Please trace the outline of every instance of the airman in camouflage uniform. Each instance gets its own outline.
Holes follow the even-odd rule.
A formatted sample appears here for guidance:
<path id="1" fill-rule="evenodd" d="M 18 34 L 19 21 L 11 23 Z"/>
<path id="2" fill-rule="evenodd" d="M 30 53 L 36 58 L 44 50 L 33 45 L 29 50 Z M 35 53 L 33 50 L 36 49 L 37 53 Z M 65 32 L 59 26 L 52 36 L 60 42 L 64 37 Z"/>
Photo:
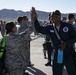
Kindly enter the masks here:
<path id="1" fill-rule="evenodd" d="M 17 33 L 13 33 L 13 32 L 10 33 L 6 36 L 6 56 L 5 56 L 5 65 L 8 72 L 10 75 L 23 75 L 23 70 L 25 70 L 26 69 L 27 60 L 26 60 L 26 57 L 25 57 L 26 51 L 24 51 L 26 47 L 26 46 L 24 46 L 24 41 L 28 41 L 29 39 L 28 39 L 29 35 L 28 34 L 30 33 L 29 29 L 26 29 L 25 31 L 18 34 Z M 25 44 L 25 45 L 27 45 Z M 27 49 L 26 50 L 27 50 Z M 24 54 L 25 53 L 25 54 Z"/>
<path id="2" fill-rule="evenodd" d="M 21 24 L 18 30 L 18 33 L 23 32 L 24 30 L 29 29 L 29 31 L 30 33 L 28 34 L 29 37 L 28 38 L 29 40 L 24 41 L 22 48 L 23 49 L 23 45 L 25 49 L 24 49 L 24 53 L 27 60 L 28 61 L 28 66 L 30 64 L 30 41 L 31 41 L 30 35 L 33 31 L 35 31 L 35 29 L 33 25 Z M 28 23 L 27 16 L 26 16 L 26 19 Z M 23 19 L 25 20 L 24 18 Z M 25 17 L 25 16 L 24 16 Z M 25 52 L 26 51 L 26 52 Z M 25 53 L 26 53 L 26 54 Z"/>

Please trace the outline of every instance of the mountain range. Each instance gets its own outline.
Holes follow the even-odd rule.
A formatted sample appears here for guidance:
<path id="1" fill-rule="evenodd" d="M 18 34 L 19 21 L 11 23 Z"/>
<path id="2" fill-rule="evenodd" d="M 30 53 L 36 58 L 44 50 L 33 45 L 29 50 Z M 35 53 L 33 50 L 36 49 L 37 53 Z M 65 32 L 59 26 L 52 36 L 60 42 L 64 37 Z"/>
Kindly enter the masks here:
<path id="1" fill-rule="evenodd" d="M 0 11 L 0 20 L 9 21 L 16 21 L 19 16 L 22 16 L 27 15 L 30 21 L 30 11 L 26 11 L 26 12 L 19 10 L 17 11 L 13 9 L 3 9 L 1 10 Z M 48 17 L 50 12 L 46 12 L 37 10 L 37 12 L 39 20 L 48 20 Z M 68 13 L 62 13 L 62 17 L 67 17 Z M 74 14 L 76 15 L 75 12 Z"/>

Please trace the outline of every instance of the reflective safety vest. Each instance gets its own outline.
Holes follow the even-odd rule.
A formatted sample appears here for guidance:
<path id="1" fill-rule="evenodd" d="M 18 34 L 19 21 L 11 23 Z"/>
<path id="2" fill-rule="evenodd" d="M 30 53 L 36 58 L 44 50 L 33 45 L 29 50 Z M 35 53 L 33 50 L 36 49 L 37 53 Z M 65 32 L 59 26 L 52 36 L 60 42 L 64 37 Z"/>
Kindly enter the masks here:
<path id="1" fill-rule="evenodd" d="M 5 34 L 1 42 L 0 54 L 0 58 L 2 58 L 5 52 L 6 40 L 6 36 Z"/>

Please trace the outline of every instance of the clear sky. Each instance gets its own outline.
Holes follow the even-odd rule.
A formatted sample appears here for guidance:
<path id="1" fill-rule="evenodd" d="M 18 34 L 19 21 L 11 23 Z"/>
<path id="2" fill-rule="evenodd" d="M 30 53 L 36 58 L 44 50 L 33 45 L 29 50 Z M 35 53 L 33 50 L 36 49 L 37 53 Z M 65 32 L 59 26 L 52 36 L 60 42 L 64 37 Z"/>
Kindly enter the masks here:
<path id="1" fill-rule="evenodd" d="M 0 9 L 5 9 L 3 8 L 12 9 L 26 11 L 30 11 L 30 8 L 33 6 L 38 10 L 44 11 L 51 12 L 58 9 L 59 10 L 63 13 L 69 13 L 76 12 L 76 0 L 0 0 Z"/>

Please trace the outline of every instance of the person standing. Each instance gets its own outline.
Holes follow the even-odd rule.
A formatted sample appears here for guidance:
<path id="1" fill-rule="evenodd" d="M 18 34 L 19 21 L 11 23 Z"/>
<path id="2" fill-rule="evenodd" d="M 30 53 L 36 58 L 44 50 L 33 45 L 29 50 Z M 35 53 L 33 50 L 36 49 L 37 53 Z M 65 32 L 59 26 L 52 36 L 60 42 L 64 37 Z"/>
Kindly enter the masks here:
<path id="1" fill-rule="evenodd" d="M 20 24 L 20 26 L 18 30 L 18 34 L 19 33 L 23 31 L 29 29 L 29 32 L 31 33 L 28 34 L 29 36 L 28 40 L 29 39 L 28 41 L 24 41 L 25 46 L 27 50 L 26 49 L 27 53 L 25 56 L 27 57 L 28 65 L 28 66 L 32 66 L 30 59 L 30 43 L 31 39 L 30 35 L 35 29 L 33 25 L 29 24 L 28 23 L 28 17 L 26 16 L 21 17 L 23 18 L 22 24 Z"/>
<path id="2" fill-rule="evenodd" d="M 68 16 L 68 20 L 70 21 L 67 22 L 74 25 L 75 23 L 75 15 L 73 14 L 69 14 Z"/>
<path id="3" fill-rule="evenodd" d="M 68 20 L 70 21 L 66 22 L 72 24 L 73 28 L 74 26 L 75 32 L 76 30 L 76 26 L 75 19 L 75 15 L 73 14 L 69 14 L 68 16 Z M 74 45 L 74 50 L 75 48 L 75 43 Z"/>
<path id="4" fill-rule="evenodd" d="M 70 21 L 66 22 L 72 24 L 76 32 L 76 26 L 75 19 L 75 15 L 73 14 L 69 14 L 68 16 L 68 20 Z"/>
<path id="5" fill-rule="evenodd" d="M 47 66 L 51 66 L 52 65 L 51 62 L 51 58 L 53 50 L 52 43 L 50 36 L 46 35 L 46 44 L 48 57 L 48 62 L 44 65 Z M 49 17 L 49 24 L 46 24 L 46 27 L 48 25 L 52 25 L 51 14 L 50 12 Z"/>
<path id="6" fill-rule="evenodd" d="M 62 22 L 67 22 L 67 18 L 65 17 L 63 17 L 62 20 Z"/>
<path id="7" fill-rule="evenodd" d="M 75 43 L 76 39 L 76 33 L 72 25 L 67 23 L 61 22 L 61 14 L 59 10 L 54 11 L 52 14 L 52 22 L 55 24 L 50 26 L 44 27 L 40 26 L 39 21 L 38 23 L 37 15 L 36 11 L 34 7 L 32 7 L 31 13 L 31 17 L 34 22 L 35 27 L 37 32 L 48 35 L 50 36 L 53 43 L 54 49 L 55 49 L 54 54 L 53 65 L 52 69 L 53 71 L 53 75 L 62 75 L 62 73 L 64 65 L 65 65 L 66 68 L 69 75 L 76 75 L 76 69 L 73 57 L 74 54 L 72 54 L 76 52 L 75 51 L 73 48 L 73 44 Z M 63 51 L 63 62 L 62 63 L 58 63 L 57 61 L 58 55 L 58 51 L 59 49 Z M 59 40 L 55 32 L 54 28 L 55 26 L 56 31 L 57 31 L 61 38 L 61 40 Z"/>
<path id="8" fill-rule="evenodd" d="M 11 75 L 24 75 L 24 71 L 25 70 L 27 65 L 26 66 L 27 62 L 27 61 L 24 54 L 23 55 L 23 51 L 24 49 L 22 51 L 22 46 L 24 48 L 23 45 L 25 40 L 30 40 L 28 39 L 28 35 L 29 31 L 27 30 L 25 30 L 25 31 L 18 34 L 15 32 L 17 32 L 17 28 L 15 24 L 12 22 L 10 22 L 5 25 L 6 35 L 6 47 L 5 60 L 5 67 L 7 71 L 8 74 Z M 25 75 L 29 75 L 27 74 L 25 74 Z"/>

